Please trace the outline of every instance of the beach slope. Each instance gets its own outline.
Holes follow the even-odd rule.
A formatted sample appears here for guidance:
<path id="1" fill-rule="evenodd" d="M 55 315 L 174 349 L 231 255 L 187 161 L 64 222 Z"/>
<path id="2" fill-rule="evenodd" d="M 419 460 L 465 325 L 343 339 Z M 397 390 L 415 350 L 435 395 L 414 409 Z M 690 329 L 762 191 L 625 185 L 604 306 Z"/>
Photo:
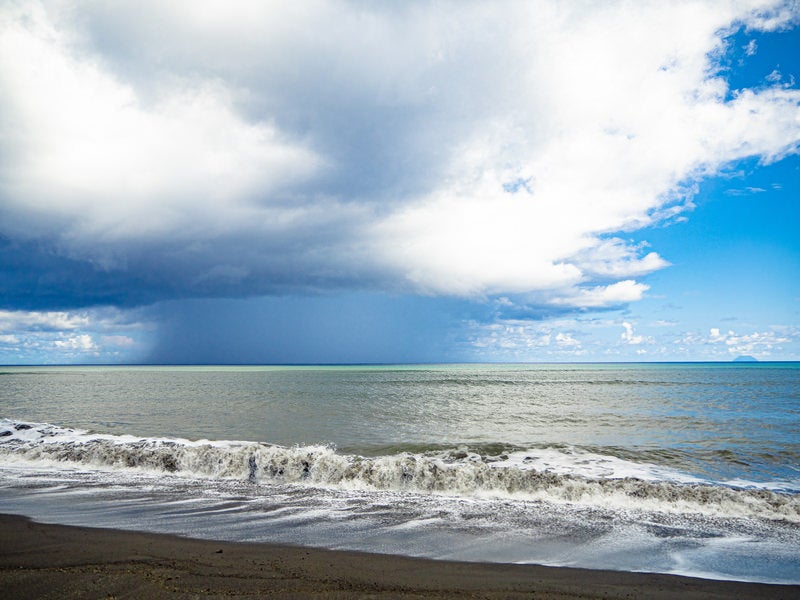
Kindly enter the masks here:
<path id="1" fill-rule="evenodd" d="M 517 598 L 562 599 L 594 598 L 709 599 L 742 598 L 787 599 L 800 598 L 800 587 L 704 580 L 677 576 L 534 566 L 448 562 L 383 555 L 261 544 L 227 543 L 154 534 L 43 524 L 18 516 L 0 515 L 0 589 L 3 597 L 19 599 L 72 598 L 304 598 Z"/>

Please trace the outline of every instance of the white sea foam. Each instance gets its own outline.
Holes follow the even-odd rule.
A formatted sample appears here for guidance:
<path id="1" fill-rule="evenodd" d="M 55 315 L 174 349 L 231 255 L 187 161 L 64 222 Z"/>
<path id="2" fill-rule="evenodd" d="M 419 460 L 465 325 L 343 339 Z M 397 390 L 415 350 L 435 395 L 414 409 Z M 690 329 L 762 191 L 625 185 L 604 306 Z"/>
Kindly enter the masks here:
<path id="1" fill-rule="evenodd" d="M 54 467 L 73 466 L 105 470 L 167 472 L 181 477 L 241 480 L 255 484 L 284 483 L 355 490 L 391 490 L 459 496 L 512 498 L 626 510 L 642 510 L 672 513 L 696 513 L 722 517 L 749 517 L 800 523 L 800 495 L 761 489 L 743 489 L 706 482 L 674 470 L 598 454 L 561 449 L 547 448 L 487 457 L 463 448 L 425 453 L 404 452 L 378 457 L 339 454 L 329 446 L 286 447 L 252 442 L 143 438 L 92 433 L 45 424 L 25 423 L 0 418 L 0 455 L 6 464 L 20 460 Z"/>
<path id="2" fill-rule="evenodd" d="M 502 460 L 492 464 L 497 467 L 513 467 L 523 470 L 533 470 L 561 475 L 578 475 L 589 478 L 608 479 L 636 478 L 645 481 L 669 481 L 683 483 L 709 483 L 705 480 L 673 469 L 648 463 L 639 463 L 611 456 L 573 449 L 540 448 L 506 453 Z"/>

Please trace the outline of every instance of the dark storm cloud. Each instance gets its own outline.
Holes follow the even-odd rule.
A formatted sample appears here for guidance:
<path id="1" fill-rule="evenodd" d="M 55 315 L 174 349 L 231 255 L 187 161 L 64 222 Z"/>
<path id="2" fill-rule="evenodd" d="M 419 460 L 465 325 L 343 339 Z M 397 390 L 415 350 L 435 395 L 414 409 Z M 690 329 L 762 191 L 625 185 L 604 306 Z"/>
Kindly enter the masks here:
<path id="1" fill-rule="evenodd" d="M 177 303 L 163 303 L 155 311 L 161 324 L 159 339 L 145 361 L 156 363 L 217 364 L 357 363 L 463 361 L 473 356 L 464 341 L 453 337 L 460 317 L 471 310 L 460 302 L 442 303 L 430 298 L 394 297 L 381 294 L 346 293 L 337 295 L 276 297 L 245 300 L 195 300 Z"/>
<path id="2" fill-rule="evenodd" d="M 28 310 L 79 308 L 100 305 L 131 307 L 166 300 L 196 297 L 238 297 L 305 292 L 313 294 L 321 290 L 347 289 L 361 285 L 368 286 L 377 281 L 378 274 L 371 280 L 365 278 L 365 271 L 351 272 L 341 268 L 334 251 L 322 256 L 325 246 L 317 235 L 315 246 L 292 248 L 292 244 L 303 245 L 296 240 L 286 240 L 284 236 L 264 237 L 231 235 L 206 241 L 164 240 L 157 244 L 114 244 L 101 253 L 95 246 L 91 253 L 73 249 L 65 256 L 58 243 L 48 239 L 16 240 L 0 235 L 0 308 L 16 308 Z"/>

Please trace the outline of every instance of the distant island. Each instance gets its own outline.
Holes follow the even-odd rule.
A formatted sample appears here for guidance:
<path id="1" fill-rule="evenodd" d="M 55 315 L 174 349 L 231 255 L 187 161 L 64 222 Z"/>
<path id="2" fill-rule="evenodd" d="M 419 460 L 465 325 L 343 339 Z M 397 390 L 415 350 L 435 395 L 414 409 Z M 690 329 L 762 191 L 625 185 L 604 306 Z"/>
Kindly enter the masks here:
<path id="1" fill-rule="evenodd" d="M 758 362 L 758 361 L 755 357 L 748 355 L 740 355 L 733 360 L 733 362 Z"/>

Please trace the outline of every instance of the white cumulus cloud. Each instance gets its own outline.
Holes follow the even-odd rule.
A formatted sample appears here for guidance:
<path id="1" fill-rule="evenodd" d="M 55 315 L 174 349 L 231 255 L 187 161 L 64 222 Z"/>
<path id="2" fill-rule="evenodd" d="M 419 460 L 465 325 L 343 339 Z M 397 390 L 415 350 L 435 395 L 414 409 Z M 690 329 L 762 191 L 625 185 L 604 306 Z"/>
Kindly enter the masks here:
<path id="1" fill-rule="evenodd" d="M 80 335 L 70 336 L 55 340 L 52 345 L 58 350 L 75 351 L 87 352 L 96 350 L 97 346 L 91 336 L 87 334 L 82 334 Z"/>
<path id="2" fill-rule="evenodd" d="M 616 305 L 640 300 L 645 292 L 650 288 L 646 285 L 632 280 L 625 280 L 613 284 L 577 290 L 573 293 L 567 292 L 561 297 L 555 298 L 552 303 L 558 305 L 565 305 L 586 308 L 596 308 Z"/>
<path id="3" fill-rule="evenodd" d="M 710 328 L 708 342 L 712 344 L 724 344 L 727 348 L 728 353 L 732 355 L 748 355 L 768 357 L 773 351 L 782 349 L 783 345 L 792 342 L 792 338 L 784 333 L 773 331 L 754 332 L 747 334 L 738 334 L 731 330 L 723 332 L 718 328 Z"/>
<path id="4" fill-rule="evenodd" d="M 623 322 L 622 324 L 624 331 L 621 335 L 621 339 L 626 343 L 634 345 L 638 345 L 644 342 L 645 340 L 644 336 L 634 334 L 634 330 L 632 325 L 627 322 Z"/>
<path id="5" fill-rule="evenodd" d="M 85 313 L 75 313 L 63 311 L 16 311 L 0 310 L 0 332 L 15 331 L 66 331 L 88 326 L 90 322 L 89 316 Z"/>
<path id="6" fill-rule="evenodd" d="M 256 194 L 268 194 L 292 181 L 307 177 L 320 167 L 321 159 L 301 144 L 286 138 L 269 122 L 249 123 L 234 111 L 230 87 L 214 78 L 178 77 L 171 86 L 153 98 L 143 97 L 136 87 L 108 69 L 100 55 L 87 54 L 72 31 L 36 2 L 0 13 L 0 122 L 4 132 L 3 199 L 7 208 L 38 213 L 43 221 L 66 222 L 71 240 L 91 236 L 92 240 L 145 239 L 162 234 L 191 238 L 198 235 L 192 224 L 198 221 L 205 235 L 247 222 L 248 204 Z"/>

